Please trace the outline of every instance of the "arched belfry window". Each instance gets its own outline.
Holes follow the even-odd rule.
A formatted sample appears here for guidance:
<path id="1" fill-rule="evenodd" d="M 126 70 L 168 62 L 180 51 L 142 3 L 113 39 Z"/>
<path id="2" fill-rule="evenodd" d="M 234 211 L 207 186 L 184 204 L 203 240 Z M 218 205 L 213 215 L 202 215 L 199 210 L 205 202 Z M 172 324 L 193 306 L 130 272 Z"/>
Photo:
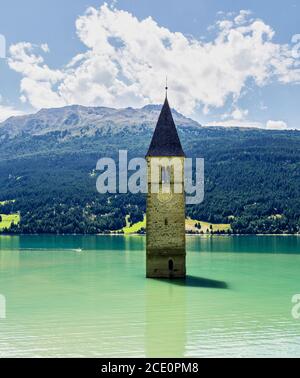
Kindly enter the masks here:
<path id="1" fill-rule="evenodd" d="M 170 183 L 171 181 L 171 167 L 162 167 L 161 169 L 161 173 L 162 183 Z"/>
<path id="2" fill-rule="evenodd" d="M 168 224 L 168 220 L 169 219 L 165 218 L 165 226 L 169 225 Z"/>

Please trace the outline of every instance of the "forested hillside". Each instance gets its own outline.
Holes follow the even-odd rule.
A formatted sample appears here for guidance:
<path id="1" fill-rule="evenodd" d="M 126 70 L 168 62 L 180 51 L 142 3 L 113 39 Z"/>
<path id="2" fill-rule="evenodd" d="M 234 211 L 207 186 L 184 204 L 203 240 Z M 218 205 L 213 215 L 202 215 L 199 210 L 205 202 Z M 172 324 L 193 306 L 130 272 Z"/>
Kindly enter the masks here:
<path id="1" fill-rule="evenodd" d="M 143 195 L 100 195 L 96 190 L 97 175 L 95 168 L 98 159 L 105 156 L 116 157 L 119 149 L 128 149 L 130 156 L 144 156 L 150 141 L 160 108 L 149 106 L 142 110 L 127 109 L 118 111 L 114 109 L 73 107 L 45 110 L 38 115 L 11 119 L 0 126 L 0 214 L 21 214 L 21 221 L 8 231 L 14 233 L 96 233 L 122 229 L 125 224 L 125 216 L 129 214 L 131 223 L 142 220 L 145 209 L 145 199 Z M 184 149 L 188 157 L 205 157 L 205 201 L 201 204 L 187 207 L 187 215 L 194 219 L 216 223 L 231 223 L 234 233 L 294 233 L 300 230 L 300 131 L 268 131 L 255 129 L 202 127 L 177 113 L 175 117 Z"/>

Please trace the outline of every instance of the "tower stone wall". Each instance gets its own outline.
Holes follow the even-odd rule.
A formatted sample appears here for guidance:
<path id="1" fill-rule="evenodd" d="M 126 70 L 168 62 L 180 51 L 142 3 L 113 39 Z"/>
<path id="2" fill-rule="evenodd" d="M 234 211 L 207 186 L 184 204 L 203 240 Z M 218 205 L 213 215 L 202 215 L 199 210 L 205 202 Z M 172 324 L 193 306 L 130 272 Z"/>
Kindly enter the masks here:
<path id="1" fill-rule="evenodd" d="M 159 179 L 159 193 L 153 193 L 151 187 L 153 183 L 151 167 L 151 161 L 156 158 L 147 157 L 148 169 L 148 183 L 147 206 L 147 234 L 146 239 L 147 252 L 146 265 L 147 277 L 158 278 L 181 278 L 186 276 L 185 222 L 185 206 L 184 183 L 184 158 L 180 157 L 182 171 L 179 178 L 180 182 L 177 182 L 174 174 L 174 169 L 171 170 L 170 193 L 163 193 L 162 188 L 162 178 L 160 174 Z M 181 193 L 175 193 L 174 186 L 175 183 L 181 184 L 182 188 Z"/>

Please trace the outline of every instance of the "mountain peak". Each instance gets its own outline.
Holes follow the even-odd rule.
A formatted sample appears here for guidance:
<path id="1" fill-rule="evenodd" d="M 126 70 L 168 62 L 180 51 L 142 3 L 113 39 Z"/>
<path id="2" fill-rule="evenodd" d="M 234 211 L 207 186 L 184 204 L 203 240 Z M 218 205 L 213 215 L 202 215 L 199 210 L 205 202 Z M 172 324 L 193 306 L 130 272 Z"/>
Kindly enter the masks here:
<path id="1" fill-rule="evenodd" d="M 40 136 L 55 132 L 59 132 L 69 138 L 87 136 L 92 136 L 98 133 L 105 135 L 115 134 L 123 131 L 137 133 L 143 131 L 145 127 L 153 131 L 162 107 L 161 105 L 147 105 L 138 109 L 130 107 L 119 109 L 104 107 L 88 107 L 80 105 L 70 105 L 59 108 L 44 108 L 33 114 L 26 115 L 19 117 L 11 117 L 0 125 L 0 138 L 7 136 L 11 138 L 23 135 Z M 174 120 L 177 126 L 187 126 L 200 127 L 198 123 L 182 115 L 174 110 L 173 112 Z"/>

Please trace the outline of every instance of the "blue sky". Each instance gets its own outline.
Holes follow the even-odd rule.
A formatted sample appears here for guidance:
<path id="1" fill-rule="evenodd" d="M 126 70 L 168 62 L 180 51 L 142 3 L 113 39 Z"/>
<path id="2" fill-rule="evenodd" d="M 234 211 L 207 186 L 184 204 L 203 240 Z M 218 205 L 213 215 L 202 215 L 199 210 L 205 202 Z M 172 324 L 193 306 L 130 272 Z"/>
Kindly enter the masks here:
<path id="1" fill-rule="evenodd" d="M 297 44 L 297 37 L 292 43 L 292 37 L 300 33 L 300 6 L 297 0 L 278 1 L 204 0 L 181 1 L 177 0 L 119 0 L 102 9 L 104 1 L 82 0 L 41 0 L 2 0 L 0 8 L 0 34 L 6 37 L 7 59 L 0 59 L 0 121 L 10 115 L 36 111 L 42 107 L 51 107 L 77 103 L 85 105 L 128 106 L 137 107 L 162 101 L 165 74 L 169 75 L 170 98 L 171 104 L 182 112 L 205 124 L 217 124 L 277 128 L 300 128 L 299 102 L 300 94 L 300 48 Z M 94 8 L 86 13 L 89 6 Z"/>

